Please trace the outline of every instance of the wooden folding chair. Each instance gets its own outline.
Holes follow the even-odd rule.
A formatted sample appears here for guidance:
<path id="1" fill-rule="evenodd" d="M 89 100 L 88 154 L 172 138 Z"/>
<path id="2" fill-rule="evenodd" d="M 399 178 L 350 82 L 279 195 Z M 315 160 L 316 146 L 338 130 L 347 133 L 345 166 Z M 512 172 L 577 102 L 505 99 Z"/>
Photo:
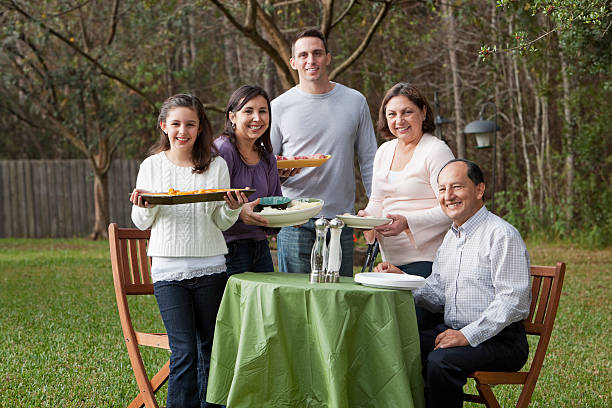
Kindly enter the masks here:
<path id="1" fill-rule="evenodd" d="M 532 299 L 528 318 L 523 322 L 528 335 L 534 335 L 539 337 L 534 356 L 528 372 L 499 372 L 477 371 L 468 376 L 475 380 L 479 395 L 463 394 L 463 400 L 483 404 L 490 408 L 501 408 L 490 386 L 501 384 L 522 384 L 523 388 L 516 405 L 517 408 L 523 408 L 528 407 L 540 372 L 542 367 L 552 331 L 559 303 L 565 271 L 565 263 L 558 262 L 555 266 L 531 266 L 532 286 Z"/>
<path id="2" fill-rule="evenodd" d="M 169 373 L 169 359 L 165 364 L 150 380 L 146 372 L 139 348 L 139 346 L 149 346 L 169 350 L 168 335 L 163 333 L 148 333 L 136 332 L 133 327 L 127 297 L 129 295 L 150 295 L 154 294 L 152 281 L 150 275 L 150 261 L 146 252 L 148 242 L 150 235 L 150 230 L 143 231 L 136 229 L 118 228 L 116 223 L 111 223 L 109 227 L 109 240 L 113 277 L 118 310 L 125 341 L 133 370 L 140 392 L 127 407 L 132 408 L 145 406 L 149 408 L 158 408 L 155 394 L 163 385 L 167 381 Z"/>

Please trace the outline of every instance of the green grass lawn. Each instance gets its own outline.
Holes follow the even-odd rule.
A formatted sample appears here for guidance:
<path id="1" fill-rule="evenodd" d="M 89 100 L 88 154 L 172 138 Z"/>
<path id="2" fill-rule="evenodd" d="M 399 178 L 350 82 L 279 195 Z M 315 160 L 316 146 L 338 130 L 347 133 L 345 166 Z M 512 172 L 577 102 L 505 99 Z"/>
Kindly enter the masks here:
<path id="1" fill-rule="evenodd" d="M 0 239 L 0 332 L 3 343 L 0 347 L 0 407 L 125 407 L 136 393 L 137 389 L 122 336 L 115 301 L 107 242 L 95 242 L 77 239 L 59 240 Z M 588 250 L 575 248 L 562 244 L 533 244 L 529 245 L 533 264 L 553 265 L 558 259 L 567 263 L 566 279 L 556 324 L 546 359 L 532 401 L 532 407 L 612 407 L 611 342 L 609 338 L 611 323 L 612 248 L 605 250 Z M 143 330 L 164 330 L 154 299 L 148 297 L 132 304 L 144 318 Z M 513 386 L 499 386 L 494 389 L 503 406 L 512 406 L 519 390 Z M 167 351 L 144 348 L 143 353 L 156 369 L 169 357 Z"/>

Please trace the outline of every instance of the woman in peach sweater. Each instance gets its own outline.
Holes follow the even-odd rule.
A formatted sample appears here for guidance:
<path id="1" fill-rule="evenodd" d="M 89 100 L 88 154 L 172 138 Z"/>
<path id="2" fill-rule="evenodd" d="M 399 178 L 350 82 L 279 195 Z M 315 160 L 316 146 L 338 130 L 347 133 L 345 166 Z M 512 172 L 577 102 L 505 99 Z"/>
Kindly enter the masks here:
<path id="1" fill-rule="evenodd" d="M 406 273 L 426 277 L 431 273 L 431 267 L 434 256 L 452 222 L 439 207 L 437 197 L 438 193 L 437 176 L 439 171 L 445 163 L 455 157 L 446 144 L 430 134 L 435 130 L 432 111 L 427 101 L 417 88 L 407 83 L 398 83 L 387 92 L 381 104 L 379 112 L 378 129 L 383 137 L 392 139 L 379 147 L 374 160 L 372 191 L 367 207 L 357 214 L 391 218 L 392 223 L 364 232 L 367 241 L 371 243 L 376 237 L 380 243 L 383 260 L 397 266 Z"/>

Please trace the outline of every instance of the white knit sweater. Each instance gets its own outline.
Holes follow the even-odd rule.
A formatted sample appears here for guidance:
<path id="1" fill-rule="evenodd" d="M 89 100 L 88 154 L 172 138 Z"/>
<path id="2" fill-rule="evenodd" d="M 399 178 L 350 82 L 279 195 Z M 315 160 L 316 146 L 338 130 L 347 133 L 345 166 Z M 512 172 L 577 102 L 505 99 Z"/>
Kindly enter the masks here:
<path id="1" fill-rule="evenodd" d="M 131 219 L 139 229 L 143 230 L 151 227 L 151 236 L 148 248 L 148 256 L 179 257 L 203 257 L 226 254 L 227 248 L 222 232 L 234 224 L 239 216 L 240 209 L 233 210 L 224 202 L 202 202 L 198 203 L 173 205 L 160 205 L 150 208 L 132 207 Z M 175 166 L 162 152 L 146 158 L 140 166 L 136 184 L 136 188 L 152 192 L 164 192 L 171 188 L 182 191 L 189 191 L 210 188 L 230 188 L 230 178 L 226 162 L 219 156 L 212 161 L 208 170 L 201 174 L 192 173 L 192 168 Z"/>

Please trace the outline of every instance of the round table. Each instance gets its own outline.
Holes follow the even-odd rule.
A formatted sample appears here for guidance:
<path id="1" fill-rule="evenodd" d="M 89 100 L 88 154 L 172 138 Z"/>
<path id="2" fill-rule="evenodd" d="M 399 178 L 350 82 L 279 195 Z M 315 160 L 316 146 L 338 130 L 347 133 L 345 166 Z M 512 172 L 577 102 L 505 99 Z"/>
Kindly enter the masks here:
<path id="1" fill-rule="evenodd" d="M 419 341 L 413 298 L 410 291 L 371 288 L 354 283 L 353 278 L 341 277 L 340 283 L 309 284 L 307 274 L 268 273 L 243 273 L 231 277 L 228 281 L 217 318 L 208 385 L 207 401 L 226 405 L 231 408 L 252 407 L 424 407 Z"/>

